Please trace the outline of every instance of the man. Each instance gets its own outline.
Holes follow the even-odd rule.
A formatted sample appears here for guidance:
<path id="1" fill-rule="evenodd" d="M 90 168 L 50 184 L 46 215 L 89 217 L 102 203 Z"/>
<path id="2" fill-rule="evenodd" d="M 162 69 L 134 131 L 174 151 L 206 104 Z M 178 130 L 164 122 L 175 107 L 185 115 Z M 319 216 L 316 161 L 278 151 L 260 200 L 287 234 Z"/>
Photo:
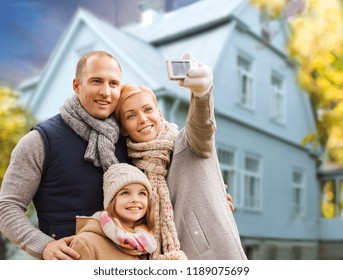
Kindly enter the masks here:
<path id="1" fill-rule="evenodd" d="M 101 51 L 96 51 L 88 54 L 81 58 L 77 66 L 73 87 L 76 95 L 65 102 L 61 109 L 61 113 L 39 124 L 19 141 L 11 156 L 11 161 L 4 178 L 0 192 L 0 229 L 12 242 L 32 256 L 39 259 L 79 259 L 79 254 L 68 246 L 72 239 L 75 232 L 75 215 L 91 215 L 102 208 L 103 197 L 102 188 L 102 179 L 103 173 L 111 164 L 119 162 L 128 162 L 126 145 L 119 136 L 119 129 L 114 120 L 113 114 L 120 94 L 122 74 L 118 61 L 108 53 Z M 25 215 L 28 205 L 33 200 L 36 208 L 39 222 L 39 229 L 35 228 Z"/>

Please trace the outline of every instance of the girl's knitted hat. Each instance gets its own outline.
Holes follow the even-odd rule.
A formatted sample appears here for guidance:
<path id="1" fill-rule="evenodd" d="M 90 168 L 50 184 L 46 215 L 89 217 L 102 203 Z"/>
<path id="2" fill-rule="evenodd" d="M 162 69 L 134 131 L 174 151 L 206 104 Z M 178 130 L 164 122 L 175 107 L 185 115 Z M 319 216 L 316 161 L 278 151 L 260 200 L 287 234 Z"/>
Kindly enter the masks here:
<path id="1" fill-rule="evenodd" d="M 134 166 L 129 164 L 123 163 L 117 163 L 119 164 L 114 164 L 110 166 L 108 170 L 104 173 L 103 180 L 103 184 L 104 202 L 103 200 L 104 209 L 106 209 L 118 191 L 125 186 L 129 184 L 136 183 L 142 184 L 148 191 L 150 197 L 153 189 L 152 188 L 149 180 L 146 176 L 141 170 Z"/>

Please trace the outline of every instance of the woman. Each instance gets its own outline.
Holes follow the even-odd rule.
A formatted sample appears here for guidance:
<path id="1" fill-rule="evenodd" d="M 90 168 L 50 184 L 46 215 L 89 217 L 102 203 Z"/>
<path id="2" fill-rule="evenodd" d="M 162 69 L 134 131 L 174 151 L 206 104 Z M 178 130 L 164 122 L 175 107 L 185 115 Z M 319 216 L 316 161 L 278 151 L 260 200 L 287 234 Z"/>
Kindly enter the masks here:
<path id="1" fill-rule="evenodd" d="M 213 82 L 212 71 L 208 66 L 198 63 L 198 67 L 189 70 L 187 78 L 179 81 L 179 85 L 190 89 L 192 93 L 189 111 L 185 128 L 180 131 L 172 124 L 166 121 L 158 109 L 155 94 L 148 88 L 144 86 L 123 85 L 115 113 L 116 117 L 120 122 L 122 135 L 127 136 L 128 153 L 135 165 L 144 171 L 152 184 L 157 190 L 162 176 L 166 180 L 173 209 L 169 209 L 169 218 L 173 215 L 179 241 L 182 249 L 189 259 L 246 259 L 241 243 L 237 227 L 226 197 L 225 186 L 222 178 L 214 142 L 215 128 L 215 122 L 213 106 Z M 183 59 L 194 59 L 186 55 Z"/>

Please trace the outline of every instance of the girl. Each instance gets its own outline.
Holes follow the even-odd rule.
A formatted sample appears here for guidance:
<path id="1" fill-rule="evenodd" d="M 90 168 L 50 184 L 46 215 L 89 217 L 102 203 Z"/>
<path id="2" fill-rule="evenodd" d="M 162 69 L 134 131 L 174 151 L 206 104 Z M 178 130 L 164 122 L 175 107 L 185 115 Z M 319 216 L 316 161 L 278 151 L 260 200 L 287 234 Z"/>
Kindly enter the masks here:
<path id="1" fill-rule="evenodd" d="M 151 231 L 154 225 L 154 221 L 151 202 L 149 198 L 152 192 L 150 183 L 145 174 L 137 168 L 131 165 L 123 163 L 111 165 L 104 175 L 104 182 L 103 186 L 104 196 L 104 211 L 96 212 L 92 217 L 77 217 L 76 226 L 76 235 L 70 246 L 78 252 L 83 260 L 128 260 L 147 259 L 150 253 L 154 252 L 157 244 Z"/>
<path id="2" fill-rule="evenodd" d="M 172 124 L 166 121 L 158 109 L 155 94 L 148 88 L 144 86 L 123 85 L 115 113 L 117 118 L 120 122 L 123 135 L 127 136 L 128 153 L 135 165 L 146 173 L 153 187 L 153 200 L 162 199 L 165 203 L 155 209 L 155 219 L 158 223 L 155 228 L 154 235 L 158 242 L 158 246 L 152 257 L 159 258 L 156 254 L 166 255 L 172 250 L 182 249 L 189 259 L 246 259 L 242 246 L 235 221 L 226 198 L 225 189 L 214 144 L 215 124 L 212 87 L 213 83 L 212 70 L 207 66 L 199 63 L 198 67 L 188 71 L 188 77 L 179 81 L 179 85 L 190 89 L 192 93 L 189 111 L 185 127 L 180 131 Z M 172 225 L 173 214 L 177 231 L 170 231 L 172 235 L 165 235 L 165 219 Z M 168 188 L 164 188 L 165 178 L 168 184 Z M 193 59 L 186 55 L 183 59 Z M 162 185 L 163 193 L 158 193 Z M 175 245 L 169 247 L 169 243 Z"/>

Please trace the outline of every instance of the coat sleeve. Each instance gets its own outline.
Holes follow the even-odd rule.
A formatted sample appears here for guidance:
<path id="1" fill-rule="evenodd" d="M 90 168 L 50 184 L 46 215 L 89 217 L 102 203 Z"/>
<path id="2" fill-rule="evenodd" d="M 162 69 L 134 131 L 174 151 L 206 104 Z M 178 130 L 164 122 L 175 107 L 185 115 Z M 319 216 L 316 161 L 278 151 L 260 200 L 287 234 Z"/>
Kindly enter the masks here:
<path id="1" fill-rule="evenodd" d="M 186 134 L 188 142 L 192 151 L 200 157 L 203 158 L 209 158 L 212 153 L 214 148 L 214 144 L 216 127 L 214 111 L 213 96 L 213 87 L 208 94 L 201 98 L 197 98 L 192 95 L 191 98 L 190 106 L 185 127 Z"/>
<path id="2" fill-rule="evenodd" d="M 42 232 L 34 226 L 25 214 L 29 205 L 37 191 L 41 178 L 44 160 L 44 143 L 38 131 L 31 131 L 20 140 L 12 152 L 10 163 L 6 171 L 2 184 L 0 192 L 0 231 L 13 243 L 33 257 L 40 259 L 43 250 L 47 244 L 54 239 Z"/>
<path id="3" fill-rule="evenodd" d="M 83 239 L 76 236 L 73 240 L 69 246 L 80 254 L 80 260 L 93 260 L 92 253 L 90 249 L 87 245 L 86 242 L 83 241 Z"/>

